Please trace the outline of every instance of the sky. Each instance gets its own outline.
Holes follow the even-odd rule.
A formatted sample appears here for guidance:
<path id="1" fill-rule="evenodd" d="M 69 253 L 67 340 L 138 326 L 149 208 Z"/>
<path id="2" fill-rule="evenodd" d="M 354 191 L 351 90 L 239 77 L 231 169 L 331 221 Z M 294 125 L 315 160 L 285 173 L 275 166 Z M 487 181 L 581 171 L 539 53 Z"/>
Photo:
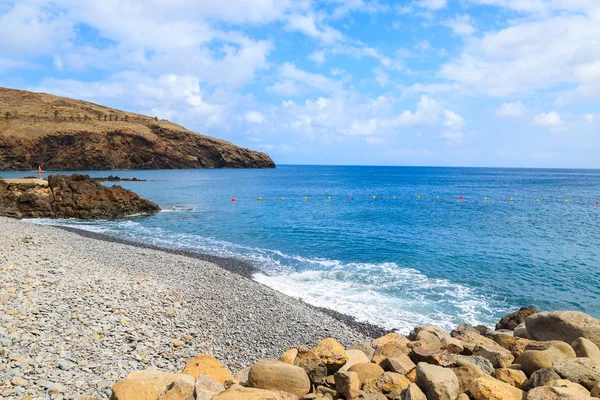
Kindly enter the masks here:
<path id="1" fill-rule="evenodd" d="M 81 99 L 176 122 L 187 128 L 268 153 L 279 164 L 479 166 L 600 168 L 600 0 L 235 0 L 0 0 L 0 86 L 44 92 Z"/>

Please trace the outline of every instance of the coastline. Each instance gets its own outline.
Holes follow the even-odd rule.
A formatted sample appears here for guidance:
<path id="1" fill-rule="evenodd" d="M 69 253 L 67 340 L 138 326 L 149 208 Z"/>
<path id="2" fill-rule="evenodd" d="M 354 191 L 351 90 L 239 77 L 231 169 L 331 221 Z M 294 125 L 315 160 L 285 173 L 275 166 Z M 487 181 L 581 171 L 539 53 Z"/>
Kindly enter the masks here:
<path id="1" fill-rule="evenodd" d="M 205 255 L 190 255 L 109 240 L 100 240 L 99 236 L 46 225 L 41 225 L 0 217 L 0 275 L 4 283 L 0 288 L 0 346 L 5 360 L 0 362 L 0 381 L 7 382 L 19 377 L 25 379 L 25 385 L 4 388 L 0 395 L 7 398 L 37 397 L 56 389 L 70 399 L 92 393 L 103 398 L 109 397 L 111 383 L 124 378 L 133 369 L 181 370 L 184 361 L 199 353 L 211 353 L 230 369 L 238 370 L 260 359 L 278 357 L 283 350 L 304 344 L 313 345 L 326 334 L 348 347 L 369 339 L 357 325 L 351 326 L 345 317 L 311 306 L 243 276 L 253 269 L 238 260 L 213 258 Z M 206 259 L 221 262 L 219 267 Z M 240 273 L 230 272 L 225 266 Z"/>

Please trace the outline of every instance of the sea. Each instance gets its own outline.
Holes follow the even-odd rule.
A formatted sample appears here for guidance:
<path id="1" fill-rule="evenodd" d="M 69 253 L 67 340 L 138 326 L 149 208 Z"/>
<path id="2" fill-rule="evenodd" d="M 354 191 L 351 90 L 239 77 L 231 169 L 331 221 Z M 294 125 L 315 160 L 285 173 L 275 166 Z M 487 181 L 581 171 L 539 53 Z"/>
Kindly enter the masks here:
<path id="1" fill-rule="evenodd" d="M 153 245 L 245 260 L 261 271 L 253 277 L 256 281 L 314 305 L 329 308 L 384 327 L 405 332 L 415 325 L 434 324 L 450 330 L 460 323 L 494 325 L 504 314 L 530 304 L 541 310 L 576 309 L 600 318 L 600 190 L 600 170 L 333 166 L 283 166 L 270 170 L 204 169 L 200 170 L 85 171 L 93 177 L 115 175 L 148 181 L 118 183 L 157 203 L 164 210 L 153 216 L 136 216 L 119 221 L 37 220 L 30 222 L 68 226 Z M 28 174 L 4 171 L 2 177 L 20 177 Z"/>

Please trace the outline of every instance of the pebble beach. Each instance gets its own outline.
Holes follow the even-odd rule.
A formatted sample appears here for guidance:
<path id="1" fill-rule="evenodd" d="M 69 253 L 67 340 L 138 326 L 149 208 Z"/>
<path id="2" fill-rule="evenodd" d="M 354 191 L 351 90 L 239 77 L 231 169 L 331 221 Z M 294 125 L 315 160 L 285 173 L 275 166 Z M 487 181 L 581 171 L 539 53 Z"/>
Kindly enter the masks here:
<path id="1" fill-rule="evenodd" d="M 0 399 L 75 398 L 109 398 L 113 383 L 125 377 L 131 370 L 156 369 L 164 371 L 181 371 L 186 360 L 199 353 L 211 354 L 232 371 L 237 371 L 260 359 L 278 357 L 283 350 L 305 344 L 313 345 L 325 336 L 331 336 L 347 347 L 377 333 L 377 328 L 343 322 L 343 317 L 332 315 L 253 281 L 242 273 L 233 273 L 201 258 L 90 237 L 58 228 L 0 217 L 0 340 Z M 230 269 L 246 271 L 230 261 Z"/>

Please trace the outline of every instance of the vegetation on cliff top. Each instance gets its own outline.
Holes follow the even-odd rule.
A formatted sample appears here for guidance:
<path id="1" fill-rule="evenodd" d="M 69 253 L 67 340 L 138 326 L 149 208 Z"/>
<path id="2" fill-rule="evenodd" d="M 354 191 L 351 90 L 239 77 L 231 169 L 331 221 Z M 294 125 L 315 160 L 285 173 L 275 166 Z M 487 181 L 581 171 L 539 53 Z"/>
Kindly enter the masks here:
<path id="1" fill-rule="evenodd" d="M 64 170 L 91 169 L 166 169 L 189 168 L 274 168 L 274 163 L 267 154 L 239 147 L 229 142 L 192 132 L 176 124 L 156 118 L 118 110 L 92 103 L 42 93 L 0 88 L 0 113 L 5 117 L 0 119 L 0 170 L 23 170 L 40 165 L 45 169 Z"/>

